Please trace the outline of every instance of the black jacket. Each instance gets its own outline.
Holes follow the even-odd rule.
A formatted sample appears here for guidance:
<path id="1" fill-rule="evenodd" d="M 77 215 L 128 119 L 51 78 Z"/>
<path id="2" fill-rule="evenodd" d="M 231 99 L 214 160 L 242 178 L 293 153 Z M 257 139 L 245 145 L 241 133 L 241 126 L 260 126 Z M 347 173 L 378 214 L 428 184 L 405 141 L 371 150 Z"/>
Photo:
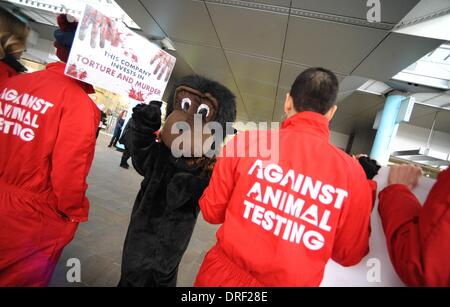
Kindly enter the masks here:
<path id="1" fill-rule="evenodd" d="M 130 118 L 130 119 L 125 127 L 121 136 L 119 140 L 119 143 L 123 144 L 125 147 L 125 148 L 129 147 L 128 142 L 129 137 L 131 129 L 132 121 L 133 123 L 133 118 Z"/>
<path id="2" fill-rule="evenodd" d="M 161 113 L 158 105 L 152 104 L 148 106 L 140 105 L 134 109 L 127 142 L 132 158 L 133 166 L 144 178 L 132 210 L 131 219 L 124 245 L 122 263 L 122 272 L 119 286 L 176 286 L 178 266 L 190 240 L 195 225 L 199 210 L 198 201 L 209 182 L 209 176 L 203 175 L 202 168 L 189 166 L 184 159 L 177 159 L 173 157 L 170 150 L 162 143 L 157 142 L 154 132 L 160 129 L 161 123 Z"/>

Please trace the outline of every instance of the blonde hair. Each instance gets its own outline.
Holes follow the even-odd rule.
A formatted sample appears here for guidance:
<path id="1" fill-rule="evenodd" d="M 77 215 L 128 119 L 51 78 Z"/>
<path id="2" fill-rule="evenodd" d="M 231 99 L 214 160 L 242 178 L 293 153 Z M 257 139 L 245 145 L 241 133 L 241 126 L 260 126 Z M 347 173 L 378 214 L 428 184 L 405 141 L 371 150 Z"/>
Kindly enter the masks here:
<path id="1" fill-rule="evenodd" d="M 10 13 L 4 9 L 0 7 L 0 60 L 3 60 L 8 54 L 12 55 L 13 54 L 22 52 L 26 50 L 26 43 L 30 30 L 29 26 Z"/>

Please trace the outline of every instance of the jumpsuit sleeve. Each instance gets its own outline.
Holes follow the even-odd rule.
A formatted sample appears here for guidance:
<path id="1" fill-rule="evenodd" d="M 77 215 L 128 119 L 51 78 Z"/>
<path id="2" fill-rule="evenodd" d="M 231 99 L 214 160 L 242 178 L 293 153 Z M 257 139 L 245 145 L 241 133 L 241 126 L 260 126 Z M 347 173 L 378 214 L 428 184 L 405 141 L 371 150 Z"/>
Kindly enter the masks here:
<path id="1" fill-rule="evenodd" d="M 448 189 L 448 184 L 450 180 L 439 180 L 445 177 L 440 177 L 430 193 L 423 207 L 415 196 L 406 186 L 398 184 L 389 186 L 382 191 L 379 195 L 379 210 L 387 242 L 388 251 L 393 265 L 400 278 L 409 286 L 422 286 L 438 282 L 433 278 L 434 270 L 431 268 L 426 269 L 426 264 L 431 264 L 433 260 L 438 262 L 445 255 L 444 248 L 446 247 L 439 244 L 432 244 L 435 238 L 431 238 L 434 234 L 439 240 L 439 232 L 443 230 L 444 226 L 447 207 L 450 200 Z M 429 256 L 432 254 L 433 259 L 425 259 L 423 253 L 426 248 Z M 437 219 L 433 223 L 433 216 L 437 216 L 442 217 Z M 445 271 L 445 266 L 441 266 L 441 270 Z"/>
<path id="2" fill-rule="evenodd" d="M 208 186 L 200 199 L 199 203 L 202 214 L 204 218 L 208 223 L 215 224 L 220 224 L 224 223 L 226 210 L 235 185 L 235 176 L 236 158 L 226 157 L 219 157 L 216 163 Z"/>
<path id="3" fill-rule="evenodd" d="M 449 268 L 448 261 L 450 253 L 448 246 L 448 218 L 450 214 L 450 194 L 449 190 L 450 182 L 450 167 L 446 170 L 440 173 L 436 182 L 428 195 L 423 207 L 415 196 L 406 186 L 398 184 L 389 186 L 379 194 L 379 210 L 387 242 L 388 249 L 392 263 L 398 275 L 407 286 L 448 286 L 449 280 Z"/>
<path id="4" fill-rule="evenodd" d="M 136 106 L 133 110 L 132 121 L 130 124 L 130 129 L 127 144 L 130 147 L 128 149 L 131 155 L 133 166 L 140 175 L 145 176 L 145 172 L 146 166 L 151 158 L 151 152 L 156 140 L 155 132 L 159 130 L 161 126 L 161 115 L 160 104 L 153 102 L 148 105 L 143 104 Z"/>
<path id="5" fill-rule="evenodd" d="M 87 188 L 86 178 L 89 172 L 94 157 L 96 138 L 96 132 L 100 116 L 99 111 L 94 104 L 89 98 L 80 97 L 79 91 L 74 93 L 68 93 L 62 108 L 62 112 L 59 125 L 59 129 L 51 159 L 52 168 L 51 173 L 51 180 L 53 191 L 57 199 L 57 207 L 59 211 L 72 222 L 82 222 L 87 220 L 87 215 L 89 208 L 89 203 L 85 195 Z"/>
<path id="6" fill-rule="evenodd" d="M 352 266 L 357 264 L 369 253 L 370 219 L 373 201 L 373 191 L 362 170 L 354 169 L 352 176 L 353 180 L 351 184 L 351 189 L 348 196 L 348 202 L 344 203 L 342 210 L 346 210 L 341 217 L 336 234 L 332 255 L 332 259 L 343 266 Z"/>
<path id="7" fill-rule="evenodd" d="M 386 187 L 379 195 L 379 210 L 387 243 L 389 253 L 393 266 L 402 280 L 409 285 L 420 285 L 420 276 L 422 272 L 420 261 L 419 230 L 418 218 L 421 206 L 418 200 L 412 192 L 404 185 L 397 184 Z"/>

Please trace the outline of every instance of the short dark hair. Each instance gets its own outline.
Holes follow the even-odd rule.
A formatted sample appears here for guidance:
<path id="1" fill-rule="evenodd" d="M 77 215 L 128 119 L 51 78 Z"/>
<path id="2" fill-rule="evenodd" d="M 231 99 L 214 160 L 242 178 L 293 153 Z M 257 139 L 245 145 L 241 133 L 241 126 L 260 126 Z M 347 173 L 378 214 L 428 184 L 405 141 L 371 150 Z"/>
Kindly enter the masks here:
<path id="1" fill-rule="evenodd" d="M 293 99 L 294 107 L 297 112 L 308 111 L 316 112 L 322 114 L 326 114 L 335 103 L 339 84 L 336 76 L 332 71 L 319 67 L 313 67 L 302 72 L 296 79 L 291 88 L 290 94 Z"/>

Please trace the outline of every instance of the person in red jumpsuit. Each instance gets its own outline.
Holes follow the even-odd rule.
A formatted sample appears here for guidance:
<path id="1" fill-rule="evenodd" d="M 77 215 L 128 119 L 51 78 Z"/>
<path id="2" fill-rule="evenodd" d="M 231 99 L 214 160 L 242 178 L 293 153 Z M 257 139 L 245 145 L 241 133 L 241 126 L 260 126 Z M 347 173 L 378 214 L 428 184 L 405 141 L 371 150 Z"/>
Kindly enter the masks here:
<path id="1" fill-rule="evenodd" d="M 404 283 L 409 286 L 450 286 L 450 168 L 440 173 L 423 206 L 411 191 L 417 184 L 422 174 L 420 167 L 409 165 L 392 166 L 388 180 L 389 186 L 379 193 L 379 210 L 387 242 L 388 251 L 393 265 L 397 273 Z"/>
<path id="2" fill-rule="evenodd" d="M 210 183 L 199 202 L 204 219 L 211 224 L 222 224 L 217 233 L 217 243 L 206 255 L 196 279 L 195 286 L 319 286 L 322 280 L 325 266 L 330 258 L 344 266 L 356 265 L 369 251 L 368 243 L 370 228 L 370 216 L 372 208 L 372 194 L 365 174 L 358 161 L 330 143 L 329 123 L 336 110 L 335 100 L 338 89 L 337 77 L 331 71 L 321 68 L 309 68 L 297 77 L 285 102 L 285 112 L 288 117 L 279 130 L 260 131 L 256 133 L 249 131 L 237 136 L 225 146 L 215 166 Z M 272 143 L 270 155 L 253 149 L 262 147 L 266 148 L 266 142 Z M 238 151 L 245 154 L 232 154 Z"/>
<path id="3" fill-rule="evenodd" d="M 1 83 L 0 88 L 0 286 L 45 286 L 49 284 L 52 274 L 63 249 L 73 238 L 79 223 L 88 219 L 89 202 L 85 195 L 87 187 L 86 179 L 93 159 L 96 139 L 96 131 L 100 118 L 99 110 L 87 94 L 93 92 L 93 87 L 64 75 L 65 63 L 57 62 L 47 65 L 45 70 L 13 77 Z M 69 24 L 65 16 L 59 17 L 58 22 L 61 28 L 57 36 L 62 37 L 66 33 L 71 37 L 76 28 L 76 24 Z M 69 51 L 66 39 L 65 44 L 56 43 L 59 58 L 66 62 Z"/>
<path id="4" fill-rule="evenodd" d="M 0 82 L 18 74 L 26 71 L 26 68 L 18 61 L 23 53 L 26 49 L 26 43 L 30 30 L 29 26 L 12 14 L 3 8 L 0 7 Z"/>

